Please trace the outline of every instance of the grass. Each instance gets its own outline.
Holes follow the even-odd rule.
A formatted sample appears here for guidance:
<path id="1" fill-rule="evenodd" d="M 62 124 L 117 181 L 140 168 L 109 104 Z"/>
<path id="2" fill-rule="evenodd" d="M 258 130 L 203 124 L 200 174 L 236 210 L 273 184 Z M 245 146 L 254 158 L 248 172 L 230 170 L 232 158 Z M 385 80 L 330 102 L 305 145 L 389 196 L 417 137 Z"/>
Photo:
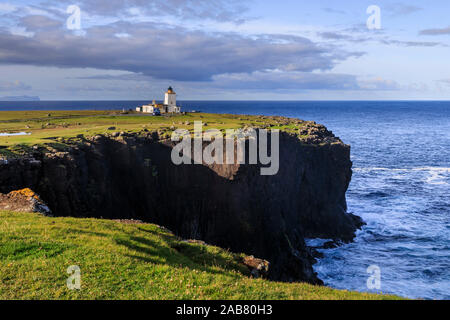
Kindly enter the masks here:
<path id="1" fill-rule="evenodd" d="M 168 116 L 154 117 L 149 115 L 136 113 L 122 114 L 116 111 L 1 111 L 0 116 L 0 133 L 28 132 L 32 134 L 21 136 L 0 136 L 0 153 L 9 156 L 34 145 L 47 145 L 58 140 L 76 137 L 82 135 L 87 137 L 99 134 L 105 134 L 115 132 L 139 132 L 145 129 L 151 131 L 161 131 L 169 133 L 175 129 L 186 129 L 193 131 L 194 121 L 201 121 L 207 124 L 203 130 L 214 128 L 220 130 L 241 128 L 246 126 L 282 129 L 293 132 L 303 127 L 307 123 L 297 120 L 292 120 L 292 123 L 286 124 L 286 120 L 273 117 L 225 115 L 198 113 L 191 113 Z"/>
<path id="2" fill-rule="evenodd" d="M 398 299 L 392 296 L 344 291 L 301 283 L 282 283 L 250 278 L 248 270 L 240 264 L 241 255 L 231 253 L 217 247 L 185 243 L 163 228 L 149 224 L 127 224 L 117 221 L 106 220 L 44 217 L 37 214 L 0 212 L 0 299 L 177 299 L 344 299 Z M 65 284 L 69 275 L 66 271 L 72 264 L 81 267 L 81 290 L 69 290 Z"/>

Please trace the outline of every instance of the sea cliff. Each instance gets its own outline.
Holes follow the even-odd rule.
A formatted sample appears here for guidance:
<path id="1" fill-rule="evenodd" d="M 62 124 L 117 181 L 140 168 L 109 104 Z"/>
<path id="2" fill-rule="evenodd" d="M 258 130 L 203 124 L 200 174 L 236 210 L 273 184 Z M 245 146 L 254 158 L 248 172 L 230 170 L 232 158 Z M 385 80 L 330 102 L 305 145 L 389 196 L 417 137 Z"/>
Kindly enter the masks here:
<path id="1" fill-rule="evenodd" d="M 89 217 L 116 219 L 137 219 L 167 227 L 180 237 L 200 240 L 237 252 L 243 252 L 268 260 L 270 264 L 269 275 L 271 279 L 291 282 L 304 281 L 315 284 L 321 284 L 312 267 L 314 260 L 311 249 L 306 246 L 304 239 L 316 237 L 346 241 L 352 241 L 356 230 L 363 224 L 362 219 L 347 212 L 345 194 L 352 176 L 350 156 L 350 147 L 342 142 L 323 126 L 308 122 L 298 131 L 282 131 L 280 135 L 280 170 L 275 176 L 261 176 L 258 165 L 233 164 L 213 165 L 174 165 L 171 160 L 171 153 L 174 143 L 162 132 L 143 130 L 136 132 L 115 132 L 59 140 L 60 144 L 46 147 L 37 145 L 29 149 L 19 157 L 4 157 L 0 162 L 0 193 L 6 193 L 28 187 L 38 194 L 56 216 Z M 285 119 L 287 125 L 293 120 Z"/>

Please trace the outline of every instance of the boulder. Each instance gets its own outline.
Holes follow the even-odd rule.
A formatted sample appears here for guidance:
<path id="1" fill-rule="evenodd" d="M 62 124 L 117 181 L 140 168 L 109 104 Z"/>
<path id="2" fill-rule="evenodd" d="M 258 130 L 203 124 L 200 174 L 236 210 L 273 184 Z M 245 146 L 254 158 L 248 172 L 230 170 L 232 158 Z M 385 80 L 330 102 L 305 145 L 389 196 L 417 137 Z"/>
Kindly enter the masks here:
<path id="1" fill-rule="evenodd" d="M 266 260 L 256 258 L 253 256 L 245 256 L 242 261 L 244 265 L 245 265 L 250 269 L 252 277 L 257 278 L 267 278 L 269 271 L 269 269 L 270 263 Z"/>
<path id="2" fill-rule="evenodd" d="M 51 211 L 48 206 L 44 203 L 38 195 L 29 188 L 25 188 L 17 191 L 13 191 L 7 194 L 0 194 L 0 210 L 19 212 L 39 213 L 47 216 L 51 216 Z"/>

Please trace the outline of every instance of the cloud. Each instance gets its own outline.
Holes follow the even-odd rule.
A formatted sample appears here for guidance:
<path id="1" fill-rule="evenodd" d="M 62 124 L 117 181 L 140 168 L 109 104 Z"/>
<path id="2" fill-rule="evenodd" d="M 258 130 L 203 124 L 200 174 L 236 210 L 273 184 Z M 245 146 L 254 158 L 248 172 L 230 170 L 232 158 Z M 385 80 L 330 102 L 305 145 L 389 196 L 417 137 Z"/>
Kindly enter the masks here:
<path id="1" fill-rule="evenodd" d="M 445 84 L 450 86 L 450 79 L 440 79 L 442 80 L 437 80 L 437 82 Z"/>
<path id="2" fill-rule="evenodd" d="M 426 29 L 419 32 L 420 35 L 429 35 L 433 36 L 444 35 L 449 35 L 450 33 L 450 26 L 446 28 L 444 28 Z"/>
<path id="3" fill-rule="evenodd" d="M 399 16 L 408 15 L 422 10 L 424 9 L 416 6 L 400 3 L 393 3 L 385 6 L 384 9 L 392 16 Z"/>
<path id="4" fill-rule="evenodd" d="M 49 7 L 47 14 L 16 15 L 17 29 L 23 31 L 14 33 L 0 29 L 0 64 L 68 68 L 92 68 L 100 71 L 98 75 L 73 77 L 54 87 L 61 92 L 93 93 L 97 92 L 148 92 L 165 80 L 174 81 L 176 85 L 194 88 L 200 87 L 207 89 L 238 91 L 242 90 L 292 92 L 300 90 L 396 90 L 397 83 L 379 79 L 361 79 L 349 74 L 337 74 L 330 72 L 338 63 L 352 57 L 359 57 L 365 53 L 344 51 L 340 42 L 361 43 L 365 41 L 379 41 L 378 34 L 372 33 L 368 38 L 366 26 L 362 35 L 349 32 L 318 32 L 319 37 L 330 41 L 320 44 L 303 37 L 283 34 L 263 34 L 245 35 L 232 32 L 206 32 L 158 22 L 131 22 L 129 16 L 149 15 L 156 18 L 164 14 L 179 18 L 172 22 L 181 25 L 185 19 L 227 21 L 236 23 L 245 16 L 246 10 L 238 11 L 238 1 L 232 1 L 229 6 L 222 0 L 201 1 L 197 0 L 187 1 L 176 0 L 158 1 L 130 0 L 90 1 L 80 0 L 82 11 L 87 11 L 91 19 L 97 15 L 110 16 L 96 20 L 100 25 L 87 24 L 82 33 L 76 34 L 66 29 L 64 11 Z M 413 46 L 413 42 L 392 41 L 388 44 Z M 201 11 L 212 6 L 224 6 L 208 12 Z"/>
<path id="5" fill-rule="evenodd" d="M 0 81 L 0 91 L 19 91 L 30 90 L 33 88 L 32 87 L 20 81 L 11 81 L 13 82 L 7 81 Z"/>
<path id="6" fill-rule="evenodd" d="M 17 7 L 15 5 L 8 3 L 0 3 L 0 13 L 9 13 L 13 12 L 17 10 Z"/>
<path id="7" fill-rule="evenodd" d="M 151 77 L 146 76 L 142 74 L 136 73 L 126 73 L 128 74 L 114 75 L 106 74 L 102 74 L 90 76 L 84 76 L 72 78 L 69 79 L 90 80 L 100 80 L 121 81 L 140 81 L 151 80 Z"/>
<path id="8" fill-rule="evenodd" d="M 231 74 L 227 74 L 216 76 L 212 85 L 214 88 L 265 91 L 269 90 L 274 91 L 284 91 L 289 90 L 293 91 L 304 90 L 330 90 L 339 91 L 343 90 L 366 91 L 385 91 L 400 90 L 400 85 L 394 81 L 379 78 L 367 79 L 358 79 L 355 75 L 343 74 L 321 73 L 287 72 L 254 72 L 250 74 L 246 73 Z"/>
<path id="9" fill-rule="evenodd" d="M 341 33 L 335 32 L 318 32 L 317 34 L 324 39 L 333 40 L 353 40 L 353 37 Z"/>
<path id="10" fill-rule="evenodd" d="M 322 10 L 328 13 L 339 14 L 343 15 L 347 13 L 345 11 L 332 8 L 326 7 L 328 8 L 323 8 Z"/>
<path id="11" fill-rule="evenodd" d="M 279 35 L 260 35 L 249 37 L 231 33 L 208 33 L 200 31 L 191 31 L 183 28 L 153 23 L 129 23 L 121 22 L 87 29 L 85 36 L 77 36 L 61 28 L 43 28 L 36 30 L 34 36 L 28 37 L 6 33 L 0 33 L 0 63 L 73 68 L 93 68 L 107 70 L 119 70 L 142 74 L 153 78 L 186 81 L 210 81 L 214 75 L 229 73 L 251 73 L 256 71 L 273 70 L 308 72 L 316 70 L 330 70 L 337 62 L 361 54 L 326 49 L 303 37 Z M 48 18 L 33 17 L 23 22 L 27 27 L 42 19 L 48 27 L 55 22 Z M 129 37 L 116 38 L 117 33 L 128 33 Z"/>
<path id="12" fill-rule="evenodd" d="M 390 80 L 383 79 L 379 77 L 371 79 L 359 79 L 358 81 L 358 85 L 361 90 L 380 91 L 388 91 L 399 90 L 402 88 L 401 87 L 397 82 Z"/>
<path id="13" fill-rule="evenodd" d="M 352 75 L 324 73 L 286 72 L 262 72 L 258 71 L 250 74 L 248 73 L 227 74 L 219 75 L 214 77 L 214 85 L 216 88 L 229 89 L 266 90 L 354 90 L 358 89 L 356 77 Z"/>
<path id="14" fill-rule="evenodd" d="M 380 78 L 359 79 L 358 77 L 348 74 L 326 73 L 290 72 L 262 72 L 258 71 L 250 74 L 248 73 L 226 74 L 220 75 L 214 77 L 214 82 L 210 84 L 208 88 L 234 90 L 246 90 L 259 91 L 263 92 L 268 90 L 281 92 L 292 91 L 297 92 L 300 90 L 320 90 L 343 91 L 388 91 L 399 90 L 400 86 L 397 82 Z"/>
<path id="15" fill-rule="evenodd" d="M 94 92 L 149 92 L 152 88 L 151 84 L 141 82 L 136 84 L 107 84 L 103 83 L 99 85 L 95 83 L 91 84 L 71 85 L 60 85 L 56 88 L 68 92 L 79 92 L 81 93 Z"/>
<path id="16" fill-rule="evenodd" d="M 248 18 L 246 15 L 248 8 L 242 4 L 244 2 L 237 0 L 146 0 L 79 0 L 78 4 L 81 10 L 95 15 L 116 17 L 121 16 L 136 16 L 143 15 L 156 17 L 167 16 L 177 17 L 181 20 L 186 20 L 207 19 L 222 22 L 227 22 L 242 23 Z M 49 2 L 58 6 L 65 5 L 65 6 L 74 4 L 73 0 L 50 0 Z"/>
<path id="17" fill-rule="evenodd" d="M 324 32 L 318 32 L 317 35 L 326 40 L 337 41 L 344 41 L 354 43 L 359 43 L 359 44 L 372 41 L 373 42 L 377 42 L 386 45 L 392 45 L 408 47 L 427 47 L 448 46 L 440 42 L 414 41 L 405 41 L 393 39 L 389 37 L 382 35 L 374 35 L 370 37 L 365 37 L 358 35 L 359 36 L 349 35 L 344 33 L 338 32 L 333 32 L 328 31 Z"/>
<path id="18" fill-rule="evenodd" d="M 29 15 L 22 18 L 21 17 L 20 23 L 26 30 L 30 32 L 34 32 L 40 30 L 47 30 L 59 28 L 63 28 L 64 24 L 60 21 L 41 15 Z"/>
<path id="19" fill-rule="evenodd" d="M 380 40 L 380 43 L 388 45 L 398 45 L 408 47 L 428 47 L 445 46 L 447 46 L 439 42 L 435 42 L 417 41 L 404 41 L 396 40 L 387 39 L 383 40 Z"/>
<path id="20" fill-rule="evenodd" d="M 332 90 L 336 91 L 345 90 L 363 90 L 367 91 L 382 90 L 397 90 L 401 87 L 394 81 L 378 78 L 360 79 L 354 75 L 323 72 L 293 72 L 271 71 L 257 71 L 250 73 L 230 73 L 217 75 L 213 77 L 212 81 L 203 84 L 202 87 L 206 90 L 215 90 L 220 89 L 229 90 L 270 91 L 326 90 Z M 114 86 L 120 91 L 125 87 L 133 86 L 126 83 L 131 81 L 149 86 L 158 86 L 159 82 L 156 80 L 141 74 L 134 74 L 133 73 L 118 75 L 102 74 L 90 76 L 71 78 L 69 79 L 109 81 L 106 84 L 102 81 L 101 86 L 112 92 L 112 86 Z M 187 81 L 185 82 L 177 82 L 177 86 L 181 86 L 187 88 L 195 87 L 195 83 Z M 87 85 L 88 91 L 93 91 L 97 84 L 97 82 Z M 124 85 L 117 85 L 118 81 L 123 81 Z"/>

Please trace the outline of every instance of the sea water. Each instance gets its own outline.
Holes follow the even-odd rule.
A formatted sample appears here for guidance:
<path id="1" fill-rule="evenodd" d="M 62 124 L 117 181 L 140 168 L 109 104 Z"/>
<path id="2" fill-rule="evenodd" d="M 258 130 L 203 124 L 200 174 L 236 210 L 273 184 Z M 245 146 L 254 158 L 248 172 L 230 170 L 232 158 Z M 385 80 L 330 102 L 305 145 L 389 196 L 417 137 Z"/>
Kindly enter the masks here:
<path id="1" fill-rule="evenodd" d="M 18 136 L 29 135 L 29 133 L 23 132 L 20 132 L 16 133 L 0 133 L 0 137 L 11 136 Z"/>

